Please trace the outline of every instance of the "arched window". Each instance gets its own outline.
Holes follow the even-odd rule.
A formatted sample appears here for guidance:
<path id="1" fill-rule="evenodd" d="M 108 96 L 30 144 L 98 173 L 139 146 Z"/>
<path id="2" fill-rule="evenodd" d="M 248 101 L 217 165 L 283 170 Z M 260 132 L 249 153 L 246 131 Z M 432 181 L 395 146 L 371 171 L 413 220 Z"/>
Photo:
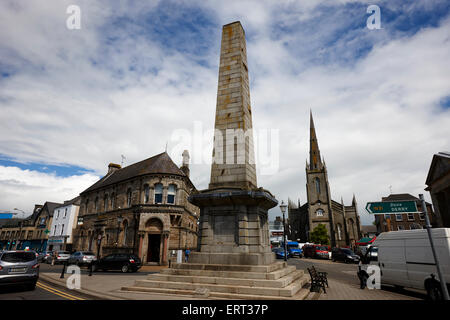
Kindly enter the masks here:
<path id="1" fill-rule="evenodd" d="M 132 193 L 130 187 L 127 191 L 127 206 L 130 207 L 131 205 Z"/>
<path id="2" fill-rule="evenodd" d="M 98 212 L 98 197 L 96 197 L 95 200 L 94 204 L 95 210 L 95 212 Z"/>
<path id="3" fill-rule="evenodd" d="M 114 209 L 115 207 L 115 193 L 112 193 L 111 196 L 111 209 Z"/>
<path id="4" fill-rule="evenodd" d="M 316 210 L 316 215 L 322 217 L 324 215 L 324 211 L 323 210 L 319 208 L 319 209 Z"/>
<path id="5" fill-rule="evenodd" d="M 123 225 L 123 245 L 126 246 L 127 236 L 128 228 L 128 224 L 127 220 L 124 220 Z"/>
<path id="6" fill-rule="evenodd" d="M 315 178 L 315 186 L 317 194 L 320 194 L 320 180 L 319 178 Z"/>
<path id="7" fill-rule="evenodd" d="M 159 183 L 155 185 L 155 203 L 162 203 L 163 189 L 163 185 L 160 183 Z"/>
<path id="8" fill-rule="evenodd" d="M 144 203 L 148 203 L 150 199 L 149 198 L 150 194 L 150 190 L 149 185 L 146 184 L 144 187 Z"/>
<path id="9" fill-rule="evenodd" d="M 107 193 L 104 197 L 104 211 L 107 211 L 108 209 L 108 197 Z"/>
<path id="10" fill-rule="evenodd" d="M 175 204 L 176 186 L 177 185 L 171 184 L 168 187 L 167 203 L 170 204 Z"/>

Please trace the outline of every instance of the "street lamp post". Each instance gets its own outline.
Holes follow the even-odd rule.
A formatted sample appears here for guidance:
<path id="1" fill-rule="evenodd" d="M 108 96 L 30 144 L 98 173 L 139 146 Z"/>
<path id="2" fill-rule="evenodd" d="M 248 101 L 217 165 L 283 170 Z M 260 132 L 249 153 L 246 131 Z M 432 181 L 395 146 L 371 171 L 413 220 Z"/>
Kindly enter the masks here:
<path id="1" fill-rule="evenodd" d="M 283 217 L 283 234 L 284 252 L 284 260 L 287 261 L 287 249 L 286 232 L 285 215 L 285 210 L 286 212 L 287 205 L 284 204 L 284 201 L 282 201 L 282 202 L 280 205 L 280 209 L 282 213 Z"/>

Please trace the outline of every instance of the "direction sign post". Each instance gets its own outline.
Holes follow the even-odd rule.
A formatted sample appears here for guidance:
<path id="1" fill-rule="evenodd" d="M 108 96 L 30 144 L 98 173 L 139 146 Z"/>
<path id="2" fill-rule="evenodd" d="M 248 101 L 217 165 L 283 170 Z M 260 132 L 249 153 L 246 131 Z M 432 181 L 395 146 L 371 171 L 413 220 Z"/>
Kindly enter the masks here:
<path id="1" fill-rule="evenodd" d="M 366 211 L 371 214 L 395 214 L 410 213 L 414 213 L 418 212 L 417 207 L 415 201 L 392 201 L 390 202 L 368 202 L 366 206 Z"/>

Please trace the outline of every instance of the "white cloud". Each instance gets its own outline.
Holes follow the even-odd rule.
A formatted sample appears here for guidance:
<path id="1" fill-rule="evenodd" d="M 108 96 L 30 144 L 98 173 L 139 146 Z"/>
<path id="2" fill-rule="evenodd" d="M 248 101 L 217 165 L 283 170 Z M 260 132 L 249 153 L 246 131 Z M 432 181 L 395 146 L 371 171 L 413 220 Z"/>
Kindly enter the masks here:
<path id="1" fill-rule="evenodd" d="M 0 194 L 0 210 L 5 210 L 9 211 L 15 208 L 19 208 L 29 214 L 31 214 L 35 204 L 42 204 L 46 201 L 61 203 L 66 200 L 74 198 L 81 192 L 97 181 L 99 177 L 92 174 L 87 174 L 64 177 L 59 177 L 54 174 L 50 174 L 29 170 L 23 170 L 17 167 L 7 166 L 0 166 L 0 188 L 2 191 Z"/>

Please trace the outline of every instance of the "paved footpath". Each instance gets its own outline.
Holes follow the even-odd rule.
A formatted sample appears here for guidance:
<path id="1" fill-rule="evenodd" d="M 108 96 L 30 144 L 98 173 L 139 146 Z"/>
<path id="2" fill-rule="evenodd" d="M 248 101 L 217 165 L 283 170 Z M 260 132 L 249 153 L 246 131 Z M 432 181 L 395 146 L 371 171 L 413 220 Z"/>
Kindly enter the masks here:
<path id="1" fill-rule="evenodd" d="M 119 290 L 125 286 L 130 286 L 134 285 L 135 281 L 141 279 L 146 279 L 148 273 L 158 272 L 165 267 L 155 266 L 143 266 L 138 273 L 130 273 L 124 274 L 120 272 L 94 272 L 90 277 L 84 268 L 82 269 L 81 280 L 81 289 L 73 289 L 74 292 L 80 293 L 91 296 L 93 299 L 112 300 L 204 300 L 205 298 L 198 298 L 190 296 L 155 294 L 148 293 L 128 292 Z M 66 288 L 66 283 L 71 275 L 66 273 L 63 280 L 60 278 L 61 272 L 61 266 L 55 266 L 50 270 L 46 270 L 40 273 L 40 279 L 53 285 L 62 288 Z"/>
<path id="2" fill-rule="evenodd" d="M 309 299 L 330 300 L 422 300 L 426 298 L 426 293 L 423 291 L 407 289 L 402 290 L 398 290 L 391 286 L 382 286 L 380 290 L 366 288 L 362 290 L 359 285 L 359 280 L 356 274 L 358 266 L 355 264 L 348 264 L 337 262 L 332 262 L 331 260 L 309 259 L 301 258 L 303 259 L 289 259 L 289 264 L 294 265 L 299 269 L 303 270 L 308 274 L 307 268 L 313 265 L 320 271 L 324 271 L 328 273 L 329 288 L 326 288 L 327 293 L 322 293 L 320 295 L 310 295 Z"/>

